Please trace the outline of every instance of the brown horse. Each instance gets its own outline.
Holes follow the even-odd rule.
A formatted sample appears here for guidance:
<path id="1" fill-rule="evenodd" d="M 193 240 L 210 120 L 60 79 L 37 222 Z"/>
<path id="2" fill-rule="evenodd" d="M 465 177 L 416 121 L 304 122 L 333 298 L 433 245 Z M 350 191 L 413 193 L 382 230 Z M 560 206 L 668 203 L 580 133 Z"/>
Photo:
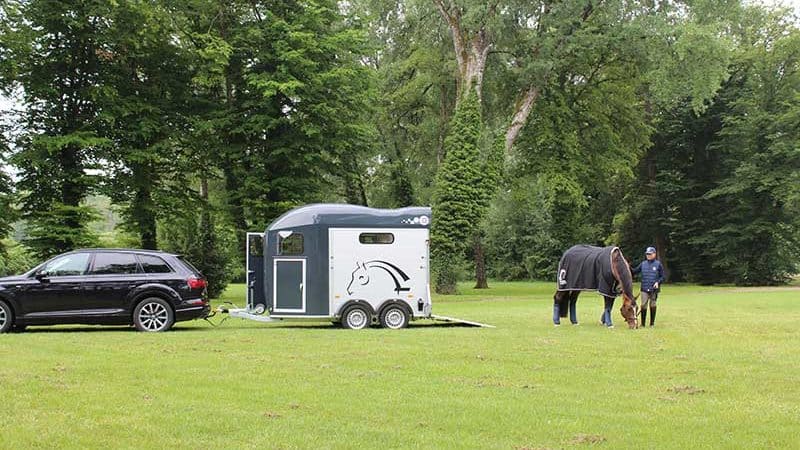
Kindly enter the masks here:
<path id="1" fill-rule="evenodd" d="M 561 258 L 558 271 L 558 286 L 554 298 L 554 311 L 553 318 L 554 324 L 559 325 L 561 317 L 566 317 L 569 309 L 571 323 L 577 324 L 576 305 L 580 292 L 588 290 L 596 291 L 603 295 L 605 305 L 601 323 L 612 328 L 611 311 L 616 296 L 622 294 L 623 303 L 620 309 L 621 314 L 631 329 L 637 328 L 637 296 L 633 296 L 633 279 L 629 264 L 619 248 L 614 246 L 604 247 L 597 247 L 585 245 L 576 245 L 567 250 Z"/>

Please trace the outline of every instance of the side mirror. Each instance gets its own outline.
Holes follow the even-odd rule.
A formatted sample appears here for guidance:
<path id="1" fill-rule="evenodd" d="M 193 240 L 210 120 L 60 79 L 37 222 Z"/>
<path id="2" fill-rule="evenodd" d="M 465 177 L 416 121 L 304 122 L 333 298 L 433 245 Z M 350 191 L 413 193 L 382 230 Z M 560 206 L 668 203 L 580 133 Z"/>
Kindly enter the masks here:
<path id="1" fill-rule="evenodd" d="M 38 280 L 40 282 L 47 282 L 49 281 L 48 274 L 45 272 L 37 272 L 34 276 L 36 280 Z"/>

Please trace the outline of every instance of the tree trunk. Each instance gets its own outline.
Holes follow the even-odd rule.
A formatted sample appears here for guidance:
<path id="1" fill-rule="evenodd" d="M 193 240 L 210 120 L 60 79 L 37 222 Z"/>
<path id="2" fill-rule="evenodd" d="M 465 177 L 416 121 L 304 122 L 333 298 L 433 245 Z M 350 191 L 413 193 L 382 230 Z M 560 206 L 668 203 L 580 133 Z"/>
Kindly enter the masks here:
<path id="1" fill-rule="evenodd" d="M 540 89 L 532 85 L 525 93 L 522 99 L 518 102 L 511 122 L 506 132 L 505 145 L 506 156 L 508 155 L 513 147 L 521 132 L 527 122 L 534 105 L 540 94 Z"/>
<path id="2" fill-rule="evenodd" d="M 240 180 L 233 168 L 231 161 L 227 161 L 223 170 L 227 195 L 228 211 L 236 232 L 237 243 L 241 254 L 244 255 L 246 244 L 246 233 L 248 229 L 242 197 L 242 188 Z"/>
<path id="3" fill-rule="evenodd" d="M 492 42 L 483 25 L 471 37 L 462 29 L 461 18 L 459 8 L 450 0 L 446 6 L 444 0 L 433 0 L 435 5 L 448 26 L 452 37 L 459 72 L 457 79 L 457 102 L 466 96 L 470 89 L 474 88 L 478 96 L 478 100 L 482 102 L 482 86 L 488 55 L 492 47 Z M 491 14 L 495 13 L 492 8 Z"/>
<path id="4" fill-rule="evenodd" d="M 157 249 L 157 229 L 155 209 L 155 205 L 152 196 L 152 178 L 150 170 L 146 165 L 140 164 L 135 164 L 131 167 L 134 180 L 135 192 L 133 202 L 130 207 L 133 221 L 137 227 L 140 239 L 140 244 L 143 249 Z"/>
<path id="5" fill-rule="evenodd" d="M 475 272 L 476 282 L 475 289 L 485 289 L 489 288 L 486 273 L 485 254 L 482 242 L 482 238 L 479 234 L 475 239 L 474 249 L 475 267 Z"/>

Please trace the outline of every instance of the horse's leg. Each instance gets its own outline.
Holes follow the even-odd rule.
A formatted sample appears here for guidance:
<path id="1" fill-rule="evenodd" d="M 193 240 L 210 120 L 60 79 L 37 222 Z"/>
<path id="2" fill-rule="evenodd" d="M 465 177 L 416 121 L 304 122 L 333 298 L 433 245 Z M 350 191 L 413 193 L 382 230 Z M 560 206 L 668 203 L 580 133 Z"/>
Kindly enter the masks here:
<path id="1" fill-rule="evenodd" d="M 577 300 L 580 293 L 580 291 L 572 291 L 569 300 L 569 310 L 570 320 L 572 324 L 577 325 L 578 323 L 576 309 Z"/>
<path id="2" fill-rule="evenodd" d="M 604 296 L 604 324 L 608 327 L 613 327 L 612 316 L 611 312 L 613 308 L 615 297 Z"/>
<path id="3" fill-rule="evenodd" d="M 553 317 L 553 321 L 554 325 L 560 325 L 560 305 L 562 301 L 563 295 L 566 293 L 562 291 L 557 291 L 554 295 Z"/>

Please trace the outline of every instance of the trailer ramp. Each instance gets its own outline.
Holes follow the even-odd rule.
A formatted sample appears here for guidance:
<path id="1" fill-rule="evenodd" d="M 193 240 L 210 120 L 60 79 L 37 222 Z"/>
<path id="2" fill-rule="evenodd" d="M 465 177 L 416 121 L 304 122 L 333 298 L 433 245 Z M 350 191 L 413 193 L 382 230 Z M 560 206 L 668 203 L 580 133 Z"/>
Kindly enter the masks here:
<path id="1" fill-rule="evenodd" d="M 281 319 L 276 319 L 271 317 L 267 315 L 260 314 L 256 314 L 247 309 L 241 308 L 242 309 L 236 308 L 238 309 L 229 309 L 222 312 L 227 312 L 231 318 L 232 317 L 256 321 L 266 323 L 273 322 L 277 322 Z"/>
<path id="2" fill-rule="evenodd" d="M 467 320 L 432 314 L 430 317 L 432 320 L 445 322 L 450 323 L 458 324 L 462 324 L 470 326 L 488 328 L 495 328 L 495 326 L 478 322 L 470 321 Z"/>

